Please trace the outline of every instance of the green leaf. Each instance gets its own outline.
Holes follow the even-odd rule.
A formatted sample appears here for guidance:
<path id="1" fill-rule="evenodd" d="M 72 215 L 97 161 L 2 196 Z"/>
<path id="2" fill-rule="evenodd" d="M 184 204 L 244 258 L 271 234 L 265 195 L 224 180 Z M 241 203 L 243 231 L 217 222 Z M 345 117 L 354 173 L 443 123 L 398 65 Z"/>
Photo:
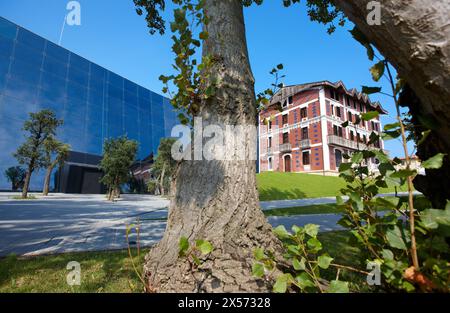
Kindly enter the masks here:
<path id="1" fill-rule="evenodd" d="M 339 167 L 339 172 L 345 172 L 351 169 L 352 167 L 352 163 L 341 163 Z"/>
<path id="2" fill-rule="evenodd" d="M 446 154 L 440 153 L 436 155 L 423 162 L 422 162 L 421 166 L 424 168 L 429 169 L 438 169 L 442 167 L 444 155 Z"/>
<path id="3" fill-rule="evenodd" d="M 410 241 L 409 231 L 408 231 L 404 228 L 401 229 L 400 227 L 396 225 L 393 229 L 390 229 L 386 231 L 386 238 L 388 242 L 391 247 L 403 250 L 407 250 L 408 249 L 407 245 Z"/>
<path id="4" fill-rule="evenodd" d="M 322 268 L 323 269 L 328 269 L 330 265 L 333 260 L 333 258 L 327 255 L 323 255 L 319 256 L 317 260 L 318 260 L 318 266 Z"/>
<path id="5" fill-rule="evenodd" d="M 439 225 L 442 225 L 450 227 L 450 208 L 448 204 L 445 210 L 431 209 L 424 210 L 421 214 L 421 219 L 425 227 L 429 229 L 435 229 L 439 227 Z"/>
<path id="6" fill-rule="evenodd" d="M 348 127 L 349 123 L 349 121 L 346 121 L 340 125 L 344 128 Z"/>
<path id="7" fill-rule="evenodd" d="M 319 227 L 319 225 L 313 224 L 308 224 L 304 226 L 305 233 L 312 237 L 316 237 L 318 233 Z"/>
<path id="8" fill-rule="evenodd" d="M 291 228 L 295 235 L 296 233 L 296 235 L 303 232 L 304 230 L 303 228 L 296 225 L 293 225 L 292 228 Z"/>
<path id="9" fill-rule="evenodd" d="M 377 204 L 378 204 L 381 206 L 385 206 L 390 209 L 396 208 L 398 205 L 400 200 L 401 199 L 397 197 L 388 196 L 384 197 L 377 197 L 376 200 Z"/>
<path id="10" fill-rule="evenodd" d="M 284 68 L 283 64 L 278 64 L 277 67 L 278 70 L 282 70 Z"/>
<path id="11" fill-rule="evenodd" d="M 366 113 L 362 113 L 361 115 L 361 119 L 365 121 L 369 121 L 373 119 L 378 117 L 379 116 L 379 112 L 377 111 L 370 111 Z"/>
<path id="12" fill-rule="evenodd" d="M 273 291 L 276 293 L 285 293 L 287 289 L 289 281 L 293 278 L 292 277 L 290 274 L 281 274 L 277 279 L 273 287 Z"/>
<path id="13" fill-rule="evenodd" d="M 350 32 L 355 40 L 356 40 L 360 43 L 365 47 L 366 47 L 367 51 L 368 58 L 372 61 L 374 58 L 374 51 L 370 43 L 370 42 L 364 34 L 355 26 Z"/>
<path id="14" fill-rule="evenodd" d="M 212 252 L 213 251 L 213 247 L 211 243 L 205 240 L 197 240 L 196 242 L 196 246 L 200 251 L 203 254 L 207 254 Z"/>
<path id="15" fill-rule="evenodd" d="M 353 153 L 351 160 L 354 163 L 360 163 L 363 159 L 363 153 L 361 152 L 357 152 Z"/>
<path id="16" fill-rule="evenodd" d="M 263 249 L 261 248 L 256 248 L 254 251 L 254 256 L 256 260 L 260 261 L 267 258 L 267 256 L 265 254 Z"/>
<path id="17" fill-rule="evenodd" d="M 307 242 L 308 247 L 312 250 L 317 252 L 321 250 L 322 249 L 322 245 L 320 241 L 316 238 L 312 237 L 314 238 L 310 238 Z"/>
<path id="18" fill-rule="evenodd" d="M 385 62 L 383 61 L 379 61 L 381 62 L 376 63 L 370 70 L 372 77 L 374 81 L 378 82 L 383 75 L 385 70 Z"/>
<path id="19" fill-rule="evenodd" d="M 259 263 L 254 263 L 252 267 L 252 272 L 253 276 L 260 278 L 264 276 L 264 268 L 263 264 Z"/>
<path id="20" fill-rule="evenodd" d="M 327 291 L 329 293 L 349 293 L 349 291 L 348 282 L 339 281 L 337 280 L 333 280 L 332 282 L 331 280 L 329 287 Z"/>
<path id="21" fill-rule="evenodd" d="M 424 141 L 425 143 L 425 141 L 431 133 L 431 130 L 427 130 L 421 133 L 422 137 L 420 139 L 417 144 L 418 146 L 422 144 Z"/>
<path id="22" fill-rule="evenodd" d="M 389 260 L 394 260 L 394 255 L 392 251 L 387 249 L 383 249 L 382 251 L 382 255 L 384 259 Z"/>
<path id="23" fill-rule="evenodd" d="M 179 255 L 183 257 L 189 248 L 189 242 L 187 238 L 185 237 L 181 237 L 179 243 Z"/>
<path id="24" fill-rule="evenodd" d="M 383 89 L 380 87 L 374 87 L 362 86 L 362 93 L 369 95 L 372 94 L 380 92 Z"/>
<path id="25" fill-rule="evenodd" d="M 389 130 L 396 129 L 400 127 L 400 125 L 397 121 L 396 123 L 393 123 L 384 125 L 383 129 L 386 131 Z"/>
<path id="26" fill-rule="evenodd" d="M 410 176 L 413 176 L 417 174 L 417 172 L 416 170 L 412 170 L 402 169 L 400 170 L 395 172 L 390 175 L 391 178 L 406 178 Z"/>
<path id="27" fill-rule="evenodd" d="M 279 237 L 281 239 L 289 237 L 290 235 L 287 231 L 285 227 L 282 225 L 280 225 L 273 230 L 273 231 L 277 237 Z"/>
<path id="28" fill-rule="evenodd" d="M 298 271 L 303 270 L 305 270 L 306 266 L 305 264 L 306 260 L 303 256 L 300 261 L 296 258 L 295 259 L 294 257 L 292 261 L 294 269 Z"/>
<path id="29" fill-rule="evenodd" d="M 295 279 L 297 283 L 302 290 L 309 287 L 315 287 L 315 286 L 309 275 L 305 272 L 302 273 L 295 277 Z"/>

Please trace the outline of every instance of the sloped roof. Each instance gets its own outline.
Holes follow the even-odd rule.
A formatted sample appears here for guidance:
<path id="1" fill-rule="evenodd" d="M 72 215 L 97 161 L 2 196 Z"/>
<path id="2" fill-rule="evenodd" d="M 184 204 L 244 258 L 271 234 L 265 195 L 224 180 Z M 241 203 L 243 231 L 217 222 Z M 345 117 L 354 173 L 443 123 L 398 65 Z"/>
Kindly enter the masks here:
<path id="1" fill-rule="evenodd" d="M 294 85 L 286 86 L 277 91 L 273 96 L 270 101 L 270 105 L 276 104 L 289 97 L 304 91 L 316 89 L 320 89 L 321 87 L 326 86 L 336 89 L 341 89 L 347 95 L 375 109 L 383 114 L 389 113 L 382 107 L 380 102 L 372 102 L 367 94 L 358 91 L 355 88 L 348 90 L 342 81 L 339 81 L 334 83 L 325 80 L 325 81 L 314 82 Z"/>

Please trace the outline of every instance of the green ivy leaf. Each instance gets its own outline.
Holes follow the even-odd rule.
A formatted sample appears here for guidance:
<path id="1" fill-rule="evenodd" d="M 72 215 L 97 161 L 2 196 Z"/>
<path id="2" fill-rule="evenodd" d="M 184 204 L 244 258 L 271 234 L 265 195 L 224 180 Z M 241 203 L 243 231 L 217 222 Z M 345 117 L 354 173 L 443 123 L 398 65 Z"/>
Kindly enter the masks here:
<path id="1" fill-rule="evenodd" d="M 256 248 L 254 251 L 254 256 L 256 260 L 260 261 L 267 258 L 266 254 L 265 254 L 263 249 L 261 248 Z"/>
<path id="2" fill-rule="evenodd" d="M 263 264 L 259 263 L 254 263 L 252 267 L 252 272 L 253 276 L 260 278 L 264 276 L 264 268 Z"/>
<path id="3" fill-rule="evenodd" d="M 314 250 L 311 252 L 317 252 L 321 250 L 322 249 L 322 245 L 320 241 L 316 238 L 312 237 L 314 238 L 310 238 L 307 242 L 308 247 L 312 250 Z"/>
<path id="4" fill-rule="evenodd" d="M 370 70 L 372 77 L 374 81 L 378 82 L 383 75 L 385 70 L 385 62 L 383 61 L 379 61 L 381 62 L 376 63 Z"/>
<path id="5" fill-rule="evenodd" d="M 383 89 L 380 87 L 374 87 L 362 86 L 362 93 L 369 95 L 372 94 L 380 92 Z"/>
<path id="6" fill-rule="evenodd" d="M 208 254 L 212 252 L 213 251 L 213 247 L 211 243 L 205 240 L 197 240 L 196 242 L 196 246 L 200 251 L 203 254 Z"/>
<path id="7" fill-rule="evenodd" d="M 440 153 L 436 155 L 423 162 L 421 164 L 423 168 L 430 169 L 438 169 L 442 167 L 444 155 L 446 154 Z"/>
<path id="8" fill-rule="evenodd" d="M 388 242 L 391 247 L 403 250 L 407 250 L 408 249 L 407 245 L 410 241 L 410 238 L 409 231 L 404 228 L 401 229 L 400 227 L 396 225 L 395 227 L 386 231 L 386 238 Z"/>
<path id="9" fill-rule="evenodd" d="M 362 113 L 361 115 L 361 119 L 365 121 L 369 121 L 378 117 L 379 116 L 379 112 L 377 111 L 370 111 L 366 113 Z"/>
<path id="10" fill-rule="evenodd" d="M 305 272 L 302 273 L 295 277 L 295 279 L 299 287 L 303 290 L 306 288 L 311 287 L 315 287 L 315 285 L 308 274 Z"/>
<path id="11" fill-rule="evenodd" d="M 328 269 L 330 265 L 333 260 L 333 258 L 327 255 L 323 255 L 319 256 L 317 260 L 318 260 L 318 266 L 322 268 L 323 269 Z"/>
<path id="12" fill-rule="evenodd" d="M 279 237 L 281 239 L 285 238 L 290 237 L 290 235 L 287 231 L 285 227 L 282 225 L 280 225 L 273 230 L 273 231 L 277 237 Z"/>
<path id="13" fill-rule="evenodd" d="M 292 281 L 292 276 L 289 274 L 281 274 L 277 279 L 273 287 L 273 291 L 276 293 L 285 293 L 287 289 L 288 285 L 291 279 Z"/>
<path id="14" fill-rule="evenodd" d="M 402 169 L 395 172 L 390 175 L 391 178 L 406 178 L 410 176 L 413 176 L 417 174 L 417 171 L 415 170 Z"/>
<path id="15" fill-rule="evenodd" d="M 189 242 L 187 238 L 185 237 L 181 237 L 179 243 L 179 255 L 183 257 L 189 248 Z"/>
<path id="16" fill-rule="evenodd" d="M 304 226 L 305 233 L 312 237 L 316 237 L 318 233 L 319 227 L 319 225 L 313 224 L 308 224 Z"/>
<path id="17" fill-rule="evenodd" d="M 306 260 L 303 256 L 300 261 L 296 258 L 295 259 L 294 257 L 292 261 L 294 269 L 298 271 L 303 270 L 305 270 L 306 266 L 305 264 Z"/>
<path id="18" fill-rule="evenodd" d="M 331 280 L 329 287 L 327 291 L 329 293 L 349 293 L 349 291 L 348 282 L 345 282 L 337 280 L 333 280 L 332 282 Z"/>

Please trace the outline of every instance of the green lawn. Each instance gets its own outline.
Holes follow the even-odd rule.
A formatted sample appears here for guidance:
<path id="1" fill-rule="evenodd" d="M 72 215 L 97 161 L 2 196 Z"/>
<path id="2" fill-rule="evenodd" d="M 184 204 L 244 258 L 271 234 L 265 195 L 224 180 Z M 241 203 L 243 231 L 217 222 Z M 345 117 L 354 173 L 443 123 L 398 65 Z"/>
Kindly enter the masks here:
<path id="1" fill-rule="evenodd" d="M 45 292 L 82 292 L 95 293 L 99 292 L 118 293 L 142 292 L 143 286 L 133 269 L 127 250 L 121 250 L 119 251 L 89 252 L 41 256 L 29 258 L 20 258 L 13 256 L 9 256 L 0 260 L 0 293 L 11 292 Z M 80 263 L 81 269 L 81 285 L 71 287 L 66 282 L 66 275 L 70 272 L 66 268 L 69 261 L 76 261 Z M 145 253 L 149 250 L 142 250 L 139 258 L 135 257 L 134 261 L 140 271 L 141 269 Z"/>
<path id="2" fill-rule="evenodd" d="M 340 194 L 340 191 L 346 184 L 344 180 L 338 177 L 316 175 L 300 173 L 266 172 L 257 174 L 257 182 L 261 201 L 296 199 L 309 198 L 330 197 L 334 197 Z M 380 193 L 394 192 L 394 189 L 382 189 Z M 398 191 L 407 191 L 405 189 Z"/>
<path id="3" fill-rule="evenodd" d="M 67 293 L 75 292 L 94 293 L 119 293 L 142 292 L 143 287 L 134 271 L 126 250 L 114 251 L 72 253 L 24 258 L 12 256 L 0 259 L 0 293 L 16 292 L 20 293 L 27 292 L 38 293 L 60 292 Z M 327 232 L 318 235 L 324 246 L 324 251 L 335 257 L 337 263 L 348 265 L 355 265 L 358 249 L 349 245 L 347 241 L 350 234 L 344 231 Z M 66 268 L 69 261 L 78 261 L 81 266 L 81 286 L 69 287 L 66 282 L 66 276 L 69 272 Z M 366 278 L 344 271 L 340 272 L 344 279 L 352 279 L 355 283 L 364 282 Z M 149 250 L 143 249 L 139 258 L 134 258 L 139 270 L 141 270 L 145 253 Z M 325 275 L 334 276 L 335 272 L 331 270 Z"/>

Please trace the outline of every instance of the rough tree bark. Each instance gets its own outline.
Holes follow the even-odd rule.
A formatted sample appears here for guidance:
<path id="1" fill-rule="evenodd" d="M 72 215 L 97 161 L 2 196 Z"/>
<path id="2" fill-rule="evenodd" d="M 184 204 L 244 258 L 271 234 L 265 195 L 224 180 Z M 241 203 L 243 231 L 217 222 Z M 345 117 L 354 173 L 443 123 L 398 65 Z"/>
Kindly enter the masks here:
<path id="1" fill-rule="evenodd" d="M 28 195 L 28 191 L 31 178 L 31 176 L 33 171 L 33 167 L 34 166 L 30 165 L 27 170 L 25 179 L 24 184 L 24 186 L 22 190 L 22 198 L 25 199 L 26 199 Z"/>
<path id="2" fill-rule="evenodd" d="M 147 254 L 144 268 L 146 277 L 151 286 L 161 292 L 204 292 L 269 291 L 269 286 L 262 282 L 254 279 L 251 272 L 254 247 L 262 247 L 278 251 L 279 243 L 271 231 L 271 227 L 260 209 L 255 176 L 256 162 L 248 159 L 244 161 L 182 161 L 176 169 L 176 178 L 172 186 L 172 196 L 167 226 L 163 239 Z M 242 4 L 240 0 L 205 0 L 205 8 L 210 21 L 207 27 L 209 35 L 203 46 L 203 55 L 213 55 L 219 63 L 215 68 L 220 78 L 214 97 L 202 104 L 201 115 L 204 124 L 256 125 L 256 111 L 253 75 L 250 68 L 246 43 Z M 183 235 L 192 242 L 197 239 L 205 239 L 213 244 L 214 250 L 201 266 L 201 270 L 190 273 L 189 264 L 185 258 L 179 258 L 178 242 Z M 250 147 L 256 143 L 256 136 L 246 136 L 246 146 Z"/>
<path id="3" fill-rule="evenodd" d="M 46 196 L 48 196 L 49 192 L 49 190 L 51 174 L 55 166 L 57 165 L 58 161 L 54 161 L 47 169 L 44 181 L 43 195 Z"/>
<path id="4" fill-rule="evenodd" d="M 358 27 L 377 48 L 394 66 L 402 78 L 406 80 L 411 88 L 420 100 L 413 103 L 404 102 L 416 116 L 420 115 L 434 124 L 432 135 L 419 149 L 418 154 L 422 159 L 426 159 L 438 152 L 450 154 L 450 26 L 449 22 L 450 10 L 450 2 L 443 0 L 381 0 L 381 25 L 370 26 L 366 20 L 368 12 L 367 6 L 368 0 L 334 0 L 336 6 L 340 8 L 351 21 L 355 23 Z M 448 175 L 443 181 L 439 172 L 450 172 L 449 157 L 444 161 L 444 168 L 440 171 L 427 171 L 427 176 L 415 180 L 415 187 L 434 200 L 436 194 L 449 195 Z M 432 204 L 442 207 L 442 201 L 438 199 Z"/>

